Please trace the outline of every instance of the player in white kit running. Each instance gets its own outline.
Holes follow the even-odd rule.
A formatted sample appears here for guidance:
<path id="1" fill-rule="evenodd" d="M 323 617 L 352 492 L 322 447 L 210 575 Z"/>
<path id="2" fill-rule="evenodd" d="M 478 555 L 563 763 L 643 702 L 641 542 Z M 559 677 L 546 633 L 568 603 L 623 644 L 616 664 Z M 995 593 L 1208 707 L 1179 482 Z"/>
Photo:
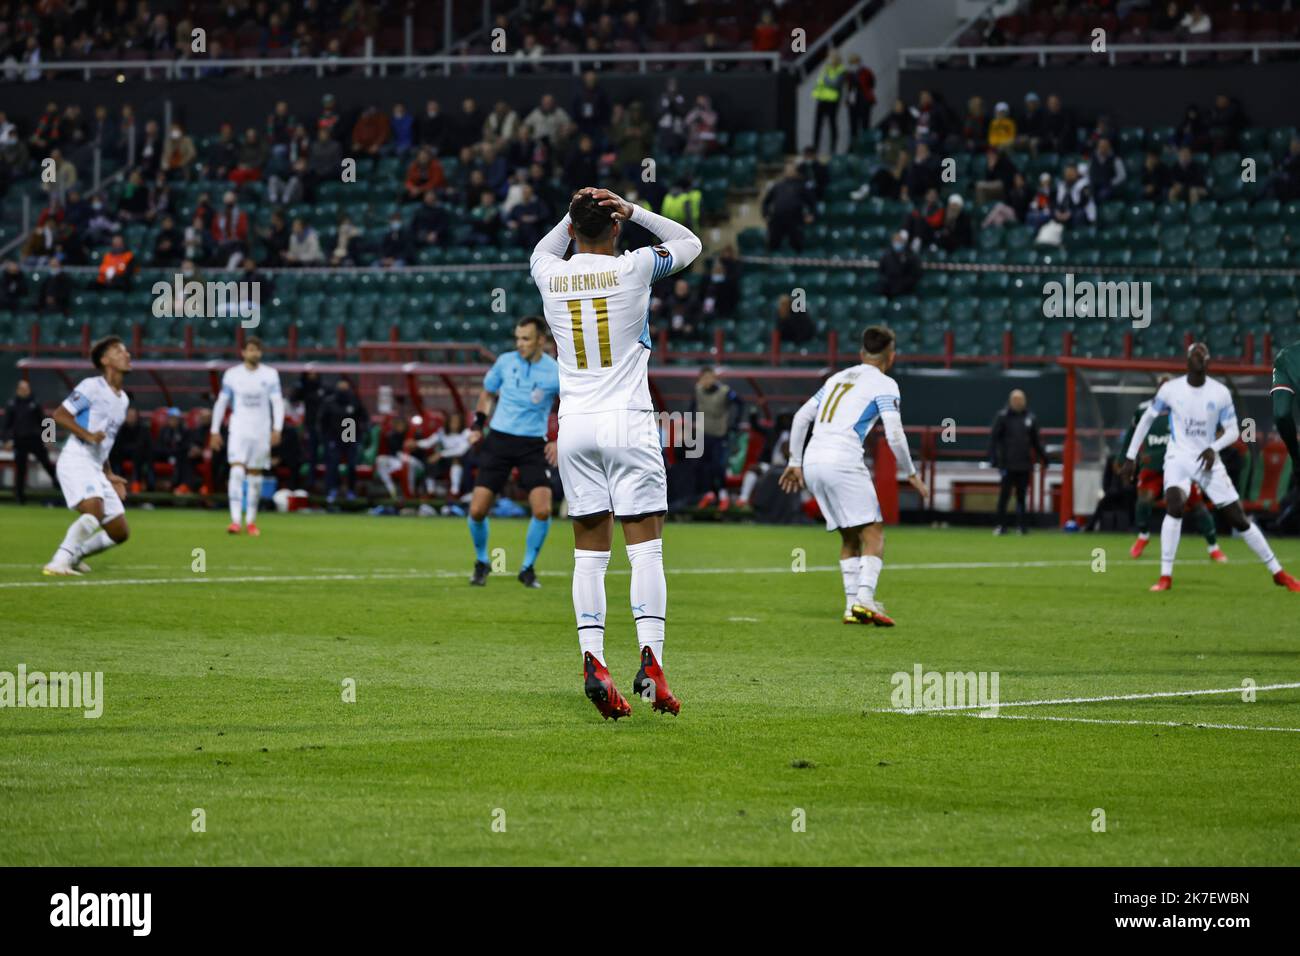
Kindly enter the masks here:
<path id="1" fill-rule="evenodd" d="M 125 542 L 130 534 L 124 514 L 125 480 L 112 472 L 108 459 L 117 433 L 125 418 L 130 399 L 124 389 L 124 378 L 131 368 L 131 356 L 119 336 L 109 336 L 94 343 L 90 357 L 100 375 L 82 380 L 54 413 L 53 420 L 71 434 L 58 458 L 56 473 L 68 508 L 80 513 L 42 573 L 55 576 L 74 576 L 90 570 L 83 557 Z"/>
<path id="2" fill-rule="evenodd" d="M 568 213 L 535 247 L 530 260 L 531 273 L 543 300 L 545 318 L 556 345 L 560 389 L 558 462 L 575 534 L 575 565 L 572 590 L 580 647 L 583 653 L 585 693 L 605 718 L 627 716 L 631 707 L 614 686 L 604 662 L 605 595 L 604 582 L 612 545 L 614 517 L 621 521 L 631 568 L 631 604 L 641 655 L 632 693 L 652 703 L 653 710 L 677 714 L 681 706 L 669 689 L 662 667 L 666 598 L 662 553 L 662 526 L 667 507 L 667 483 L 661 443 L 649 393 L 647 368 L 650 356 L 649 300 L 652 283 L 689 265 L 700 253 L 701 241 L 686 227 L 626 202 L 607 190 L 587 187 L 574 194 Z M 616 255 L 615 249 L 623 221 L 631 220 L 661 240 L 659 244 Z M 577 243 L 574 255 L 563 258 L 572 238 Z"/>
<path id="3" fill-rule="evenodd" d="M 1161 575 L 1151 591 L 1168 591 L 1172 585 L 1172 570 L 1181 534 L 1184 510 L 1192 481 L 1196 483 L 1218 513 L 1223 515 L 1273 575 L 1274 582 L 1293 591 L 1300 591 L 1300 583 L 1283 570 L 1259 528 L 1247 519 L 1232 482 L 1218 454 L 1237 440 L 1239 431 L 1232 395 L 1225 385 L 1207 376 L 1210 354 L 1206 344 L 1198 342 L 1188 347 L 1186 375 L 1163 383 L 1135 427 L 1123 468 L 1124 479 L 1132 481 L 1136 457 L 1153 422 L 1161 413 L 1169 412 L 1170 432 L 1163 473 L 1166 512 L 1161 531 Z"/>
<path id="4" fill-rule="evenodd" d="M 240 534 L 242 514 L 249 536 L 261 535 L 256 520 L 262 485 L 262 473 L 271 466 L 271 448 L 279 445 L 284 417 L 284 405 L 278 372 L 262 363 L 262 342 L 255 336 L 249 336 L 242 350 L 243 363 L 227 370 L 223 376 L 220 394 L 213 409 L 209 446 L 218 451 L 222 445 L 220 430 L 227 408 L 231 410 L 228 437 L 227 457 L 230 467 L 228 490 L 231 522 L 227 529 L 230 534 Z"/>
<path id="5" fill-rule="evenodd" d="M 864 440 L 878 419 L 882 423 L 889 446 L 909 477 L 908 481 L 924 500 L 930 492 L 912 462 L 899 411 L 900 392 L 896 382 L 886 374 L 895 362 L 895 333 L 882 326 L 869 326 L 863 334 L 859 365 L 836 373 L 796 412 L 791 429 L 790 462 L 779 482 L 787 493 L 810 489 L 825 517 L 828 530 L 841 532 L 840 564 L 846 600 L 843 622 L 893 626 L 894 622 L 875 601 L 875 591 L 883 563 L 884 532 L 882 516 L 873 480 L 865 461 Z M 885 480 L 896 480 L 892 473 Z"/>

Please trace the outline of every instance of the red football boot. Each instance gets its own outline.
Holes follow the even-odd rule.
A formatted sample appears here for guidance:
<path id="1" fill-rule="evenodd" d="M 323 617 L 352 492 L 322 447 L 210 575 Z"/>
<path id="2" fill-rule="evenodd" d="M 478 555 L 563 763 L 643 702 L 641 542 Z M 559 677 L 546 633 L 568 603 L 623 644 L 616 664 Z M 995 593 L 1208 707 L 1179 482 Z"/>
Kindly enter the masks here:
<path id="1" fill-rule="evenodd" d="M 616 720 L 631 714 L 630 705 L 615 687 L 605 666 L 589 652 L 584 652 L 585 693 L 595 706 L 603 718 Z"/>
<path id="2" fill-rule="evenodd" d="M 1300 591 L 1300 583 L 1288 573 L 1284 570 L 1279 570 L 1273 577 L 1274 582 L 1278 585 L 1286 588 L 1291 591 Z"/>
<path id="3" fill-rule="evenodd" d="M 260 530 L 255 523 L 250 523 L 246 530 L 248 535 L 252 537 L 260 537 Z"/>
<path id="4" fill-rule="evenodd" d="M 1208 553 L 1211 560 L 1217 563 L 1227 563 L 1228 559 L 1225 553 L 1220 548 L 1216 547 Z"/>
<path id="5" fill-rule="evenodd" d="M 886 614 L 881 606 L 871 602 L 868 606 L 860 603 L 855 603 L 852 608 L 851 613 L 861 624 L 870 624 L 882 627 L 895 627 L 895 622 Z"/>
<path id="6" fill-rule="evenodd" d="M 227 530 L 228 534 L 237 535 L 241 533 L 242 529 L 240 524 L 236 522 L 233 522 L 228 525 Z"/>
<path id="7" fill-rule="evenodd" d="M 1139 537 L 1135 541 L 1130 550 L 1130 556 L 1135 559 L 1140 558 L 1150 540 L 1149 538 Z"/>
<path id="8" fill-rule="evenodd" d="M 675 716 L 680 712 L 680 703 L 672 694 L 668 686 L 664 672 L 650 648 L 647 646 L 642 648 L 640 669 L 633 683 L 633 694 L 640 697 L 648 702 L 652 702 L 652 710 L 660 712 L 669 713 Z"/>
<path id="9" fill-rule="evenodd" d="M 1167 591 L 1172 589 L 1172 577 L 1169 575 L 1161 575 L 1156 584 L 1152 585 L 1149 590 L 1154 592 L 1159 591 Z"/>

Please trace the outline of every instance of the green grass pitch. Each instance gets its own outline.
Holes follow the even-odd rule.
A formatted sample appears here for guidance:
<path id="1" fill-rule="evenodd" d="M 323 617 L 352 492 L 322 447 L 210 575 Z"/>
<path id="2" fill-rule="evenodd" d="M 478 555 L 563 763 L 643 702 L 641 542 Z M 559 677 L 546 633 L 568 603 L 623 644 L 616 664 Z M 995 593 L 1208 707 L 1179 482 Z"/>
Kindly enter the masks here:
<path id="1" fill-rule="evenodd" d="M 71 518 L 64 509 L 0 507 L 0 670 L 103 671 L 105 704 L 99 720 L 58 709 L 0 709 L 0 864 L 203 865 L 264 864 L 906 864 L 1295 865 L 1300 862 L 1300 690 L 1166 697 L 1009 707 L 1006 703 L 1259 686 L 1300 682 L 1300 595 L 1278 589 L 1240 541 L 1225 541 L 1229 565 L 1211 566 L 1194 534 L 1186 534 L 1172 594 L 1148 594 L 1156 560 L 1131 561 L 1126 537 L 1040 533 L 994 540 L 985 530 L 890 529 L 879 596 L 900 624 L 893 631 L 842 625 L 836 539 L 819 529 L 671 523 L 665 532 L 669 593 L 666 669 L 683 706 L 680 718 L 656 715 L 637 699 L 630 720 L 604 723 L 583 695 L 569 591 L 571 528 L 557 520 L 539 565 L 544 589 L 530 592 L 504 573 L 479 590 L 466 585 L 472 555 L 462 520 L 266 514 L 262 539 L 226 537 L 224 512 L 131 511 L 132 541 L 98 558 L 83 584 L 44 579 L 39 572 Z M 923 670 L 998 672 L 1002 706 L 996 718 L 890 712 L 892 674 Z M 607 660 L 625 694 L 637 667 L 625 555 L 617 542 L 610 571 Z M 491 538 L 517 572 L 525 524 L 496 519 Z M 1277 540 L 1280 558 L 1300 571 L 1300 542 Z M 206 572 L 192 571 L 196 548 L 204 549 Z M 343 701 L 344 680 L 355 680 L 355 703 Z M 206 832 L 193 831 L 193 810 L 203 810 Z M 1105 549 L 1105 571 L 1094 570 L 1094 548 Z M 807 572 L 790 570 L 806 548 Z"/>

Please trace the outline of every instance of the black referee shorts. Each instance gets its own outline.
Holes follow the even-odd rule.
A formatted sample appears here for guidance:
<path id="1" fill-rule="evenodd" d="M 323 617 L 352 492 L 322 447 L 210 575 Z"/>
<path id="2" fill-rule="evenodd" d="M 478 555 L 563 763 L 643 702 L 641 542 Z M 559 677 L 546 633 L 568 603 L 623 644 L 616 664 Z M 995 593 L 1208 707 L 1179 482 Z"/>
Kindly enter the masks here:
<path id="1" fill-rule="evenodd" d="M 551 469 L 546 461 L 544 451 L 546 442 L 545 438 L 517 436 L 498 431 L 492 431 L 485 438 L 478 450 L 478 469 L 474 487 L 484 487 L 499 496 L 515 467 L 519 470 L 519 487 L 526 492 L 531 492 L 535 487 L 551 487 Z"/>

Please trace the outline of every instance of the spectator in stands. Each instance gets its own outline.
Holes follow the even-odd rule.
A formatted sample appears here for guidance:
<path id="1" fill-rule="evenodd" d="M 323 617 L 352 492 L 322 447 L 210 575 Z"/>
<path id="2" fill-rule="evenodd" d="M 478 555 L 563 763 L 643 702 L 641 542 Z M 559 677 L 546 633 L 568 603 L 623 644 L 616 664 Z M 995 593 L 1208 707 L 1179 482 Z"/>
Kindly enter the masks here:
<path id="1" fill-rule="evenodd" d="M 949 198 L 945 208 L 942 222 L 935 232 L 934 242 L 941 248 L 951 253 L 963 248 L 972 248 L 974 244 L 974 234 L 969 214 L 964 210 L 965 200 L 960 194 L 953 193 Z"/>
<path id="2" fill-rule="evenodd" d="M 86 160 L 93 154 L 94 149 L 98 148 L 105 157 L 112 157 L 117 141 L 117 124 L 110 114 L 106 105 L 100 104 L 95 107 L 93 117 L 87 129 L 86 142 Z"/>
<path id="3" fill-rule="evenodd" d="M 1114 151 L 1110 139 L 1102 139 L 1097 142 L 1094 154 L 1088 165 L 1088 174 L 1097 201 L 1104 202 L 1118 195 L 1119 190 L 1127 180 L 1126 167 L 1122 160 Z"/>
<path id="4" fill-rule="evenodd" d="M 983 98 L 977 95 L 968 99 L 967 110 L 963 118 L 960 131 L 963 149 L 972 153 L 982 151 L 988 143 L 988 131 L 989 121 L 985 111 Z"/>
<path id="5" fill-rule="evenodd" d="M 469 212 L 471 230 L 470 243 L 476 245 L 496 245 L 502 229 L 503 223 L 495 191 L 488 189 L 482 189 L 479 194 L 479 201 Z"/>
<path id="6" fill-rule="evenodd" d="M 355 499 L 355 482 L 360 443 L 366 440 L 370 415 L 346 378 L 340 378 L 332 391 L 327 394 L 320 406 L 318 425 L 319 434 L 325 448 L 325 472 L 328 503 L 332 504 L 337 500 L 340 483 L 340 467 L 345 468 L 346 476 L 343 485 L 348 500 Z"/>
<path id="7" fill-rule="evenodd" d="M 504 148 L 504 154 L 508 168 L 513 170 L 526 169 L 533 161 L 538 152 L 536 147 L 526 126 L 521 123 L 516 125 L 513 136 Z"/>
<path id="8" fill-rule="evenodd" d="M 907 138 L 911 137 L 915 127 L 916 120 L 912 113 L 901 98 L 896 98 L 893 105 L 892 109 L 878 127 L 887 138 L 895 135 Z"/>
<path id="9" fill-rule="evenodd" d="M 349 214 L 341 213 L 337 233 L 336 244 L 331 254 L 330 262 L 331 266 L 355 266 L 360 255 L 361 239 L 363 235 L 363 229 L 355 225 Z M 431 192 L 426 195 L 437 195 Z"/>
<path id="10" fill-rule="evenodd" d="M 685 119 L 688 109 L 684 95 L 680 93 L 676 77 L 670 77 L 667 81 L 664 92 L 660 96 L 657 103 L 656 129 L 654 142 L 656 152 L 662 155 L 676 156 L 685 148 Z"/>
<path id="11" fill-rule="evenodd" d="M 283 170 L 269 176 L 267 188 L 267 199 L 273 204 L 293 205 L 307 198 L 308 186 L 312 179 L 306 155 L 299 154 L 295 157 L 287 170 Z"/>
<path id="12" fill-rule="evenodd" d="M 520 125 L 518 114 L 503 100 L 498 100 L 484 122 L 482 132 L 482 140 L 500 149 L 504 149 L 506 145 L 515 137 L 516 130 Z"/>
<path id="13" fill-rule="evenodd" d="M 481 137 L 484 119 L 481 111 L 473 98 L 465 98 L 462 102 L 460 112 L 454 116 L 449 126 L 446 147 L 451 152 L 458 153 L 465 147 L 475 145 Z"/>
<path id="14" fill-rule="evenodd" d="M 150 210 L 150 191 L 143 178 L 142 172 L 138 168 L 131 171 L 119 194 L 117 215 L 120 220 L 126 222 L 147 221 Z"/>
<path id="15" fill-rule="evenodd" d="M 1017 137 L 1016 144 L 1018 148 L 1030 150 L 1037 154 L 1041 140 L 1045 137 L 1045 115 L 1037 92 L 1030 91 L 1024 98 L 1024 107 L 1022 116 L 1017 128 Z"/>
<path id="16" fill-rule="evenodd" d="M 534 71 L 545 51 L 543 46 L 539 43 L 535 34 L 529 33 L 524 36 L 523 43 L 515 49 L 514 57 L 515 61 L 525 65 L 516 68 L 528 72 Z"/>
<path id="17" fill-rule="evenodd" d="M 1162 161 L 1160 150 L 1152 148 L 1147 150 L 1145 155 L 1141 181 L 1143 199 L 1158 202 L 1162 202 L 1166 199 L 1171 183 L 1169 167 Z"/>
<path id="18" fill-rule="evenodd" d="M 143 134 L 136 148 L 136 161 L 147 179 L 152 180 L 160 171 L 168 172 L 163 163 L 164 145 L 162 141 L 159 124 L 155 120 L 150 120 L 145 123 Z"/>
<path id="19" fill-rule="evenodd" d="M 1240 105 L 1226 94 L 1221 93 L 1216 96 L 1214 104 L 1207 119 L 1211 150 L 1216 154 L 1225 151 L 1235 151 L 1239 148 L 1241 131 L 1247 125 L 1246 120 Z"/>
<path id="20" fill-rule="evenodd" d="M 815 149 L 811 144 L 804 147 L 798 167 L 799 172 L 804 181 L 805 187 L 818 202 L 824 199 L 830 178 L 829 167 L 817 154 Z"/>
<path id="21" fill-rule="evenodd" d="M 328 128 L 318 128 L 316 140 L 311 144 L 307 160 L 307 166 L 312 186 L 327 181 L 338 181 L 341 172 L 342 149 L 339 143 L 332 139 Z"/>
<path id="22" fill-rule="evenodd" d="M 54 177 L 53 182 L 47 182 L 42 175 L 41 187 L 44 191 L 54 196 L 66 195 L 78 182 L 77 170 L 71 161 L 66 159 L 61 149 L 55 148 L 50 150 L 48 158 L 53 161 Z"/>
<path id="23" fill-rule="evenodd" d="M 903 228 L 912 239 L 913 248 L 917 250 L 921 248 L 934 245 L 939 231 L 943 224 L 945 208 L 940 199 L 940 194 L 938 188 L 930 188 L 926 193 L 921 203 L 910 211 Z"/>
<path id="24" fill-rule="evenodd" d="M 37 119 L 31 135 L 28 140 L 33 153 L 43 154 L 60 143 L 60 118 L 57 103 L 51 100 Z"/>
<path id="25" fill-rule="evenodd" d="M 149 204 L 147 213 L 145 217 L 148 222 L 152 223 L 171 212 L 173 208 L 173 204 L 171 187 L 164 174 L 159 173 L 149 188 Z"/>
<path id="26" fill-rule="evenodd" d="M 217 138 L 207 147 L 204 158 L 204 169 L 206 178 L 226 180 L 238 161 L 239 145 L 234 135 L 233 127 L 228 121 L 220 124 Z"/>
<path id="27" fill-rule="evenodd" d="M 150 261 L 153 266 L 171 266 L 179 263 L 183 255 L 184 237 L 180 230 L 176 228 L 174 220 L 169 216 L 164 216 L 161 222 L 160 227 L 155 237 L 153 249 Z"/>
<path id="28" fill-rule="evenodd" d="M 671 340 L 697 340 L 703 337 L 703 319 L 701 303 L 687 280 L 679 275 L 672 283 L 670 291 L 662 296 L 655 296 L 652 309 L 657 327 L 668 327 Z"/>
<path id="29" fill-rule="evenodd" d="M 642 102 L 635 100 L 624 109 L 616 106 L 611 131 L 613 146 L 617 153 L 617 163 L 616 172 L 628 180 L 640 180 L 643 161 L 650 156 L 653 140 L 651 126 L 645 115 Z"/>
<path id="30" fill-rule="evenodd" d="M 1164 5 L 1162 10 L 1152 16 L 1151 26 L 1152 30 L 1159 33 L 1173 33 L 1179 29 L 1183 16 L 1178 0 L 1170 0 Z"/>
<path id="31" fill-rule="evenodd" d="M 520 200 L 510 211 L 507 222 L 508 231 L 514 243 L 531 250 L 545 233 L 548 219 L 546 207 L 536 196 L 530 184 L 525 182 L 522 186 L 522 194 Z"/>
<path id="32" fill-rule="evenodd" d="M 951 125 L 946 110 L 930 90 L 922 90 L 918 95 L 918 105 L 911 110 L 914 123 L 913 134 L 918 143 L 924 143 L 931 147 L 936 147 L 942 144 L 946 138 Z"/>
<path id="33" fill-rule="evenodd" d="M 120 427 L 110 454 L 111 466 L 116 474 L 131 477 L 131 489 L 137 492 L 145 488 L 154 489 L 152 428 L 149 419 L 141 419 L 138 409 L 132 406 L 127 409 L 123 423 Z"/>
<path id="34" fill-rule="evenodd" d="M 811 92 L 815 105 L 813 141 L 814 147 L 820 148 L 821 134 L 824 126 L 829 128 L 830 153 L 835 153 L 838 147 L 839 133 L 839 118 L 845 78 L 845 68 L 837 49 L 831 49 Z"/>
<path id="35" fill-rule="evenodd" d="M 446 211 L 441 204 L 436 190 L 430 190 L 424 193 L 422 202 L 415 212 L 412 221 L 412 230 L 414 242 L 418 246 L 432 247 L 441 244 L 448 233 L 449 221 Z"/>
<path id="36" fill-rule="evenodd" d="M 391 126 L 388 116 L 380 111 L 377 105 L 371 104 L 365 107 L 353 127 L 351 139 L 352 156 L 378 156 L 391 139 Z"/>
<path id="37" fill-rule="evenodd" d="M 911 162 L 911 155 L 905 150 L 899 150 L 891 164 L 879 167 L 868 182 L 850 194 L 852 199 L 859 201 L 871 195 L 890 200 L 898 200 L 902 196 L 905 182 Z"/>
<path id="38" fill-rule="evenodd" d="M 985 149 L 982 164 L 976 174 L 975 202 L 980 205 L 1000 200 L 1006 196 L 1018 171 L 1005 149 L 998 149 L 991 144 Z"/>
<path id="39" fill-rule="evenodd" d="M 265 262 L 267 266 L 273 269 L 287 265 L 285 257 L 287 253 L 290 235 L 289 227 L 284 214 L 281 210 L 277 209 L 272 212 L 268 225 L 257 230 L 258 235 L 266 250 Z"/>
<path id="40" fill-rule="evenodd" d="M 426 193 L 443 189 L 447 186 L 443 166 L 428 148 L 421 148 L 408 167 L 404 185 L 403 200 L 413 202 L 421 201 Z"/>
<path id="41" fill-rule="evenodd" d="M 20 171 L 26 168 L 30 157 L 28 147 L 18 135 L 16 125 L 9 121 L 4 112 L 0 112 L 0 164 L 14 171 Z"/>
<path id="42" fill-rule="evenodd" d="M 40 404 L 33 396 L 29 382 L 21 378 L 17 383 L 14 396 L 5 407 L 3 418 L 0 418 L 0 443 L 12 450 L 15 473 L 14 484 L 14 493 L 17 504 L 25 504 L 29 456 L 35 457 L 50 479 L 52 486 L 59 487 L 55 469 L 50 460 L 47 448 L 43 440 L 43 422 L 46 416 Z"/>
<path id="43" fill-rule="evenodd" d="M 398 156 L 403 156 L 413 147 L 415 126 L 413 117 L 409 114 L 403 103 L 395 103 L 392 108 L 389 122 L 392 136 L 389 145 L 389 150 Z"/>
<path id="44" fill-rule="evenodd" d="M 856 142 L 860 133 L 870 128 L 870 114 L 876 103 L 874 72 L 864 65 L 860 56 L 854 53 L 850 55 L 844 84 L 845 101 L 849 122 L 849 140 L 851 144 Z"/>
<path id="45" fill-rule="evenodd" d="M 1202 37 L 1208 36 L 1212 31 L 1212 21 L 1200 3 L 1193 3 L 1192 7 L 1182 18 L 1179 24 L 1180 31 L 1189 38 Z"/>
<path id="46" fill-rule="evenodd" d="M 294 218 L 288 248 L 285 258 L 289 264 L 299 266 L 317 266 L 323 264 L 324 258 L 317 232 L 300 218 Z"/>
<path id="47" fill-rule="evenodd" d="M 661 203 L 661 214 L 698 232 L 701 213 L 702 193 L 692 182 L 689 176 L 682 176 L 674 181 Z"/>
<path id="48" fill-rule="evenodd" d="M 103 255 L 98 272 L 98 284 L 104 289 L 126 290 L 130 289 L 133 276 L 137 269 L 132 252 L 126 248 L 125 241 L 121 235 L 114 235 L 111 241 L 109 250 Z"/>
<path id="49" fill-rule="evenodd" d="M 413 258 L 413 253 L 411 239 L 399 212 L 394 211 L 390 216 L 387 230 L 379 243 L 379 259 L 373 264 L 382 268 L 402 267 Z"/>
<path id="50" fill-rule="evenodd" d="M 596 72 L 589 70 L 583 74 L 581 84 L 572 99 L 570 113 L 580 133 L 591 137 L 595 140 L 602 140 L 609 123 L 611 107 L 608 97 L 598 84 Z"/>
<path id="51" fill-rule="evenodd" d="M 987 145 L 996 149 L 1009 149 L 1014 143 L 1017 137 L 1017 126 L 1011 115 L 1009 104 L 1005 102 L 998 102 L 995 107 L 995 114 L 988 128 Z"/>
<path id="52" fill-rule="evenodd" d="M 769 252 L 776 252 L 787 239 L 795 252 L 803 252 L 803 225 L 813 222 L 815 202 L 797 168 L 794 163 L 787 163 L 783 177 L 770 186 L 761 203 L 762 213 L 767 222 L 767 247 Z"/>
<path id="53" fill-rule="evenodd" d="M 121 227 L 101 195 L 97 194 L 93 198 L 90 204 L 90 213 L 84 227 L 80 232 L 83 239 L 91 245 L 99 245 L 116 233 L 120 231 Z"/>
<path id="54" fill-rule="evenodd" d="M 222 207 L 212 220 L 211 231 L 216 259 L 220 263 L 224 263 L 223 268 L 232 269 L 237 267 L 242 256 L 246 254 L 249 229 L 248 216 L 238 205 L 236 194 L 232 191 L 228 191 L 224 194 Z"/>
<path id="55" fill-rule="evenodd" d="M 0 274 L 0 307 L 11 312 L 16 312 L 25 308 L 28 291 L 27 281 L 17 262 L 13 260 L 6 260 L 3 265 L 3 270 Z"/>
<path id="56" fill-rule="evenodd" d="M 932 189 L 939 189 L 942 185 L 939 164 L 933 157 L 929 146 L 923 140 L 916 145 L 914 156 L 904 175 L 900 197 L 905 201 L 914 201 Z"/>
<path id="57" fill-rule="evenodd" d="M 795 310 L 793 306 L 793 298 L 787 294 L 782 294 L 778 300 L 775 325 L 782 342 L 798 345 L 804 344 L 812 340 L 815 334 L 815 325 L 805 309 Z"/>
<path id="58" fill-rule="evenodd" d="M 781 38 L 780 29 L 775 19 L 771 9 L 764 9 L 760 15 L 759 21 L 754 26 L 752 37 L 752 49 L 756 52 L 774 52 L 779 50 Z"/>
<path id="59" fill-rule="evenodd" d="M 739 303 L 739 288 L 740 266 L 733 246 L 726 246 L 721 254 L 710 260 L 700 294 L 701 311 L 705 320 L 710 320 L 715 317 L 728 318 L 733 316 Z"/>
<path id="60" fill-rule="evenodd" d="M 553 153 L 559 150 L 563 145 L 572 121 L 567 113 L 557 105 L 554 97 L 548 93 L 541 97 L 538 106 L 528 114 L 524 121 L 533 139 L 542 141 L 548 145 Z"/>
<path id="61" fill-rule="evenodd" d="M 1199 151 L 1208 148 L 1209 142 L 1209 136 L 1198 107 L 1193 104 L 1187 107 L 1182 121 L 1176 130 L 1174 136 L 1174 146 L 1179 147 L 1185 147 Z"/>
<path id="62" fill-rule="evenodd" d="M 717 150 L 719 117 L 712 105 L 711 98 L 704 94 L 699 94 L 696 99 L 695 104 L 685 117 L 686 135 L 685 154 L 695 156 L 707 155 Z"/>
<path id="63" fill-rule="evenodd" d="M 1005 530 L 1008 499 L 1013 489 L 1016 497 L 1016 516 L 1018 529 L 1021 534 L 1027 533 L 1025 501 L 1026 493 L 1035 462 L 1035 455 L 1043 464 L 1047 464 L 1047 455 L 1040 436 L 1037 421 L 1028 409 L 1026 394 L 1017 388 L 1010 393 L 1008 405 L 998 413 L 992 425 L 988 458 L 990 464 L 1001 471 L 1001 485 L 998 503 L 998 522 L 993 534 L 1002 535 Z"/>
<path id="64" fill-rule="evenodd" d="M 906 230 L 900 230 L 891 237 L 891 245 L 881 256 L 878 267 L 880 277 L 879 288 L 880 293 L 890 298 L 913 293 L 920 281 L 922 272 L 921 263 L 915 252 L 908 248 L 909 235 Z"/>
<path id="65" fill-rule="evenodd" d="M 264 138 L 272 155 L 286 157 L 298 123 L 295 117 L 290 113 L 287 101 L 281 100 L 276 103 L 272 113 L 267 116 Z M 223 123 L 223 132 L 230 125 Z M 233 130 L 230 138 L 233 143 Z"/>
<path id="66" fill-rule="evenodd" d="M 415 126 L 415 142 L 420 146 L 428 147 L 435 155 L 441 155 L 443 151 L 443 146 L 447 131 L 447 125 L 445 119 L 441 113 L 438 101 L 429 99 L 426 103 L 425 111 L 417 118 Z"/>
<path id="67" fill-rule="evenodd" d="M 1039 144 L 1040 151 L 1063 153 L 1073 152 L 1077 146 L 1077 132 L 1075 120 L 1071 111 L 1066 110 L 1060 96 L 1056 94 L 1050 94 L 1047 100 L 1043 122 L 1043 131 Z"/>
<path id="68" fill-rule="evenodd" d="M 254 128 L 249 127 L 245 132 L 243 141 L 240 145 L 236 167 L 228 175 L 229 180 L 241 186 L 261 179 L 263 168 L 266 164 L 270 152 Z"/>
<path id="69" fill-rule="evenodd" d="M 1207 181 L 1204 168 L 1193 159 L 1192 151 L 1185 146 L 1178 150 L 1177 160 L 1170 172 L 1170 188 L 1168 194 L 1168 201 L 1197 203 L 1208 195 Z"/>
<path id="70" fill-rule="evenodd" d="M 69 314 L 72 291 L 71 278 L 63 271 L 62 264 L 58 259 L 53 259 L 49 262 L 46 276 L 41 280 L 37 296 L 37 312 L 44 314 Z"/>
<path id="71" fill-rule="evenodd" d="M 1066 228 L 1096 223 L 1096 207 L 1089 179 L 1085 174 L 1086 170 L 1085 163 L 1065 165 L 1062 179 L 1057 185 L 1052 218 Z"/>
<path id="72" fill-rule="evenodd" d="M 189 181 L 193 176 L 193 167 L 197 154 L 193 140 L 179 123 L 172 123 L 162 161 L 162 167 L 170 179 Z"/>
<path id="73" fill-rule="evenodd" d="M 571 190 L 581 188 L 583 184 L 596 182 L 598 178 L 599 158 L 593 138 L 588 134 L 579 135 L 577 142 L 565 160 L 563 173 L 565 182 Z"/>
<path id="74" fill-rule="evenodd" d="M 336 141 L 340 140 L 339 126 L 341 118 L 336 108 L 336 97 L 331 93 L 325 93 L 322 98 L 322 110 L 316 121 L 317 130 L 325 130 L 329 136 Z"/>
<path id="75" fill-rule="evenodd" d="M 1285 202 L 1300 199 L 1300 135 L 1293 135 L 1290 140 L 1288 152 L 1279 164 L 1271 181 L 1271 188 L 1274 196 L 1279 200 Z"/>

